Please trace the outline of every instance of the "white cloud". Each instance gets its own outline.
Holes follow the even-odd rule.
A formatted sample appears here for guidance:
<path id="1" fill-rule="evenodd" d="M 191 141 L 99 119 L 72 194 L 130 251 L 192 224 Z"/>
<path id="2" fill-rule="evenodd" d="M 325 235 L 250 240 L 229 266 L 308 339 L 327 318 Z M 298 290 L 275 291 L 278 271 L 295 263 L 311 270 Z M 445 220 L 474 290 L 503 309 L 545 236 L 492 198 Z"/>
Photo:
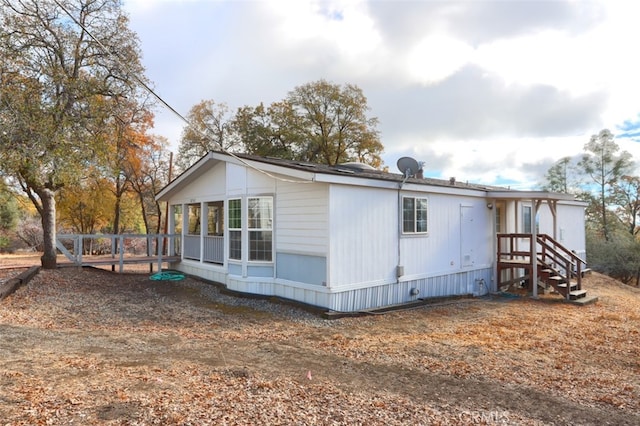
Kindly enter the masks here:
<path id="1" fill-rule="evenodd" d="M 280 100 L 297 85 L 324 78 L 337 83 L 352 83 L 361 87 L 368 99 L 372 115 L 379 117 L 387 165 L 394 171 L 397 158 L 409 154 L 432 165 L 434 175 L 488 183 L 503 181 L 535 183 L 535 174 L 562 156 L 578 154 L 590 136 L 605 127 L 613 129 L 627 119 L 636 119 L 640 110 L 640 62 L 635 58 L 636 40 L 640 39 L 640 28 L 635 21 L 640 11 L 640 3 L 616 1 L 592 1 L 514 2 L 490 1 L 405 2 L 354 0 L 303 1 L 151 0 L 126 0 L 125 7 L 131 14 L 131 26 L 140 36 L 148 73 L 161 94 L 182 113 L 204 98 L 226 103 L 232 108 Z M 176 145 L 182 123 L 164 111 L 156 117 L 157 129 Z M 633 142 L 625 141 L 628 151 L 635 149 Z"/>
<path id="2" fill-rule="evenodd" d="M 409 49 L 406 67 L 410 76 L 413 80 L 426 85 L 437 83 L 452 75 L 463 67 L 472 58 L 473 52 L 473 48 L 465 43 L 448 36 L 436 34 L 428 36 L 421 40 Z"/>

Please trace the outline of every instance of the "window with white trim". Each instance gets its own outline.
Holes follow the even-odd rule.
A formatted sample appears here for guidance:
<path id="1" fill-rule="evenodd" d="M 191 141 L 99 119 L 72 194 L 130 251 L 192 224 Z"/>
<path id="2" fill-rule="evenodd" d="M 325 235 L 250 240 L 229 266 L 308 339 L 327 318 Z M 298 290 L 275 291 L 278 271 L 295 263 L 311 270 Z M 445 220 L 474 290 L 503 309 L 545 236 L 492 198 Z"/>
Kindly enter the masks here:
<path id="1" fill-rule="evenodd" d="M 241 260 L 242 256 L 242 203 L 241 199 L 230 199 L 228 202 L 228 219 L 229 241 L 229 259 Z"/>
<path id="2" fill-rule="evenodd" d="M 200 235 L 201 229 L 201 204 L 189 204 L 188 207 L 188 235 Z"/>
<path id="3" fill-rule="evenodd" d="M 251 197 L 247 199 L 248 205 L 249 253 L 249 261 L 272 261 L 273 255 L 273 197 Z"/>
<path id="4" fill-rule="evenodd" d="M 531 222 L 532 210 L 532 206 L 523 206 L 523 233 L 532 233 Z M 539 217 L 540 216 L 536 215 L 535 222 L 536 229 L 536 233 L 539 233 Z"/>
<path id="5" fill-rule="evenodd" d="M 402 202 L 402 229 L 404 234 L 417 233 L 427 233 L 428 229 L 428 200 L 425 198 L 407 197 L 403 197 Z"/>

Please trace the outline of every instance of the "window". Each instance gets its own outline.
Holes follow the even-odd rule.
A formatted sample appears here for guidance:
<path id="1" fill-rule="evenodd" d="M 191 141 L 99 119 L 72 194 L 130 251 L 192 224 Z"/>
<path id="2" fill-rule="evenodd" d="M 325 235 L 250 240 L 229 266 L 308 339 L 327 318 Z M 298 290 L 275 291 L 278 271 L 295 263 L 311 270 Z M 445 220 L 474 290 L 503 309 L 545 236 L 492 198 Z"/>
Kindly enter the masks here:
<path id="1" fill-rule="evenodd" d="M 249 261 L 272 261 L 272 244 L 273 222 L 273 197 L 257 197 L 248 199 L 248 218 L 249 240 Z"/>
<path id="2" fill-rule="evenodd" d="M 497 205 L 495 206 L 496 210 L 495 218 L 496 232 L 501 234 L 502 230 L 502 224 L 501 226 L 502 220 L 502 207 L 501 205 Z"/>
<path id="3" fill-rule="evenodd" d="M 200 204 L 192 204 L 188 206 L 188 235 L 200 235 L 201 225 L 201 208 Z"/>
<path id="4" fill-rule="evenodd" d="M 526 233 L 530 233 L 532 232 L 531 223 L 532 211 L 532 207 L 530 206 L 523 206 L 523 232 Z M 535 220 L 536 222 L 535 224 L 536 228 L 536 233 L 539 233 L 539 218 L 537 214 Z"/>
<path id="5" fill-rule="evenodd" d="M 223 235 L 224 224 L 223 207 L 223 202 L 212 202 L 208 203 L 207 210 L 207 232 L 208 236 L 219 236 Z"/>
<path id="6" fill-rule="evenodd" d="M 182 205 L 174 205 L 173 208 L 174 224 L 174 228 L 173 232 L 177 234 L 181 234 L 182 233 L 183 221 L 182 209 Z"/>
<path id="7" fill-rule="evenodd" d="M 428 203 L 426 198 L 403 197 L 402 214 L 403 228 L 403 233 L 427 233 L 427 209 Z"/>
<path id="8" fill-rule="evenodd" d="M 240 199 L 232 199 L 228 201 L 228 217 L 229 239 L 229 258 L 239 260 L 242 258 L 242 240 L 241 236 L 242 222 L 242 204 Z"/>

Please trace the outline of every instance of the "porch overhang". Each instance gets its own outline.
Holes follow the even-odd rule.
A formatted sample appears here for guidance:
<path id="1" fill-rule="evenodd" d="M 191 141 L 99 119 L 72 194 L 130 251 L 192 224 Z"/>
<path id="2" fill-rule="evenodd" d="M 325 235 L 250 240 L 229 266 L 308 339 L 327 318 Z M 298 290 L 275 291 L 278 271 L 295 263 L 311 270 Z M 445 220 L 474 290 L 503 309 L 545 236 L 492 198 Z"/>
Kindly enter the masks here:
<path id="1" fill-rule="evenodd" d="M 499 190 L 495 191 L 487 191 L 487 198 L 503 200 L 531 200 L 554 201 L 575 201 L 582 202 L 576 199 L 575 196 L 569 194 L 544 191 L 522 191 Z"/>

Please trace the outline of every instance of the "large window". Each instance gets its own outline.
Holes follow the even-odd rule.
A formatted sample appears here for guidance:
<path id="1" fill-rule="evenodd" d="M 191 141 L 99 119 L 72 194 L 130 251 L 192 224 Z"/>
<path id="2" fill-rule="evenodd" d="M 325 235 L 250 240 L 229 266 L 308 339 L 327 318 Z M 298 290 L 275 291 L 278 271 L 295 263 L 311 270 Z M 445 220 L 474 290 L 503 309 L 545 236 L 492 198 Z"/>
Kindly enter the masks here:
<path id="1" fill-rule="evenodd" d="M 201 208 L 200 204 L 192 204 L 188 206 L 188 235 L 200 235 L 201 229 Z"/>
<path id="2" fill-rule="evenodd" d="M 210 202 L 207 206 L 207 235 L 212 236 L 219 236 L 223 235 L 224 224 L 223 207 L 223 202 Z"/>
<path id="3" fill-rule="evenodd" d="M 242 256 L 242 204 L 240 199 L 232 199 L 228 201 L 228 218 L 229 240 L 229 258 L 232 259 L 241 260 Z"/>
<path id="4" fill-rule="evenodd" d="M 272 246 L 273 224 L 273 197 L 256 197 L 254 198 L 248 198 L 248 218 L 249 240 L 249 261 L 272 261 Z"/>
<path id="5" fill-rule="evenodd" d="M 427 211 L 428 203 L 426 198 L 403 197 L 402 214 L 403 228 L 403 233 L 426 233 L 428 229 L 427 226 Z"/>

